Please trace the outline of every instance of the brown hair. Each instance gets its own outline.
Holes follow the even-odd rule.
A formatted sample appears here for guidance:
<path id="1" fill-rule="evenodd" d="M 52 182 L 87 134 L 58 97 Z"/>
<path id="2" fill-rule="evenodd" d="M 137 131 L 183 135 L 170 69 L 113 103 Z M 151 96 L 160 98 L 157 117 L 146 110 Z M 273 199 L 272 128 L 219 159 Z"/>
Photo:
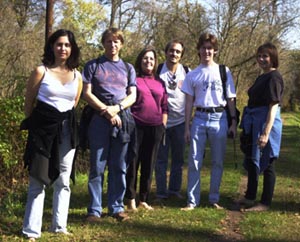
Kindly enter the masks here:
<path id="1" fill-rule="evenodd" d="M 218 42 L 216 36 L 212 34 L 206 32 L 201 34 L 198 40 L 197 46 L 197 50 L 199 50 L 204 44 L 204 42 L 210 42 L 212 45 L 214 49 L 214 51 L 218 51 Z"/>
<path id="2" fill-rule="evenodd" d="M 106 39 L 109 35 L 112 35 L 121 41 L 122 44 L 124 44 L 124 38 L 123 33 L 120 29 L 112 27 L 108 29 L 103 32 L 101 40 L 101 42 L 103 45 Z"/>
<path id="3" fill-rule="evenodd" d="M 256 56 L 261 53 L 265 52 L 269 54 L 272 64 L 273 69 L 274 68 L 278 68 L 279 64 L 278 52 L 276 46 L 273 44 L 269 42 L 266 43 L 258 47 L 256 54 Z"/>
<path id="4" fill-rule="evenodd" d="M 143 75 L 143 72 L 141 66 L 142 60 L 144 56 L 147 52 L 153 52 L 155 60 L 155 63 L 153 71 L 153 75 L 156 75 L 157 67 L 157 54 L 155 48 L 151 46 L 148 46 L 144 48 L 138 55 L 135 63 L 135 67 L 138 78 L 139 77 Z"/>
<path id="5" fill-rule="evenodd" d="M 185 51 L 185 47 L 183 42 L 177 39 L 174 39 L 169 42 L 167 44 L 165 48 L 165 53 L 167 53 L 169 49 L 172 44 L 180 44 L 182 47 L 182 51 L 181 56 L 182 58 Z"/>

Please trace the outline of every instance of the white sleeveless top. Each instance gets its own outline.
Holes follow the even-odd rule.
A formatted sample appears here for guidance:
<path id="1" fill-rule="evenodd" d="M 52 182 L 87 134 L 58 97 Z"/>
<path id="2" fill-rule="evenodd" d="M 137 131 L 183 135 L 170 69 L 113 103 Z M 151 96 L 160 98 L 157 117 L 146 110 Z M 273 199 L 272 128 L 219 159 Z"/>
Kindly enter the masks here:
<path id="1" fill-rule="evenodd" d="M 74 78 L 65 84 L 63 85 L 60 81 L 56 79 L 48 72 L 45 66 L 45 73 L 43 78 L 41 82 L 37 97 L 38 100 L 46 103 L 54 107 L 61 112 L 65 112 L 73 108 L 75 104 L 75 99 L 77 95 L 79 82 L 76 76 L 76 72 L 74 69 Z"/>

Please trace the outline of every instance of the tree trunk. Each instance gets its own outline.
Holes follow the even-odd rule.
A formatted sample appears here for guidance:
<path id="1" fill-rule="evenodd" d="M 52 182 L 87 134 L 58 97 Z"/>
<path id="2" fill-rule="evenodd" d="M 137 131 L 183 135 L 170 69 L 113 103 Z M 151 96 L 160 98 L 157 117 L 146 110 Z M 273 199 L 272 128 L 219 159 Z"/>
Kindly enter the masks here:
<path id="1" fill-rule="evenodd" d="M 45 35 L 45 42 L 47 41 L 49 37 L 52 33 L 53 21 L 53 14 L 54 4 L 55 0 L 47 0 L 46 13 L 46 18 Z"/>

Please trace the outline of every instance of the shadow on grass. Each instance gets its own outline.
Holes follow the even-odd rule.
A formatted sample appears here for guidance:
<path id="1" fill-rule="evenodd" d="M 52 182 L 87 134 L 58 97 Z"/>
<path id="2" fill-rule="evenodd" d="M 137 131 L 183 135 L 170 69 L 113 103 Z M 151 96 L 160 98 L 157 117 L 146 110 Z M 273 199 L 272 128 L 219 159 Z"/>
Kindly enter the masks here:
<path id="1" fill-rule="evenodd" d="M 138 219 L 132 219 L 125 222 L 116 222 L 110 218 L 105 217 L 97 224 L 88 225 L 82 218 L 82 217 L 75 214 L 70 215 L 70 219 L 73 223 L 77 223 L 84 224 L 84 226 L 98 226 L 104 230 L 107 228 L 115 232 L 116 236 L 122 233 L 122 238 L 118 237 L 118 241 L 208 241 L 221 241 L 228 242 L 233 240 L 219 240 L 218 238 L 219 236 L 213 234 L 213 231 L 206 229 L 200 228 L 183 228 L 172 226 L 164 225 L 152 223 Z"/>
<path id="2" fill-rule="evenodd" d="M 276 162 L 276 172 L 277 174 L 285 177 L 294 178 L 299 178 L 300 170 L 300 131 L 299 127 L 293 126 L 284 126 L 283 129 L 283 134 L 282 139 L 284 143 L 281 144 L 280 156 L 278 160 Z"/>
<path id="3" fill-rule="evenodd" d="M 235 240 L 231 237 L 229 237 L 225 234 L 216 234 L 215 231 L 198 226 L 194 226 L 176 227 L 173 222 L 172 225 L 149 223 L 149 221 L 136 220 L 132 219 L 125 222 L 117 222 L 109 218 L 105 218 L 96 224 L 87 224 L 82 216 L 75 214 L 70 214 L 69 217 L 73 224 L 80 224 L 84 227 L 92 226 L 94 227 L 99 226 L 99 231 L 109 229 L 115 233 L 118 238 L 117 240 L 110 240 L 113 241 L 181 241 L 190 241 L 213 242 L 259 242 L 289 242 L 289 240 L 283 239 L 271 239 L 259 238 L 243 240 Z M 121 232 L 122 238 L 118 237 Z M 101 235 L 101 232 L 99 232 L 99 239 Z"/>

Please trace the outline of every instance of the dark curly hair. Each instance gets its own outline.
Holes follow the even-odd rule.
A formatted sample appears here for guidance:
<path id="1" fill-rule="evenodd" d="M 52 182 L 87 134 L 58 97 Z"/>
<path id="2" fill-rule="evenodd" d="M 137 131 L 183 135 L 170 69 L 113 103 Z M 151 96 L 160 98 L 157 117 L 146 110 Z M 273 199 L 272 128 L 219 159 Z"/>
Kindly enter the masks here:
<path id="1" fill-rule="evenodd" d="M 62 37 L 63 36 L 67 36 L 69 41 L 71 45 L 71 54 L 69 58 L 67 59 L 66 63 L 67 67 L 71 70 L 79 66 L 79 62 L 80 50 L 76 42 L 74 34 L 70 31 L 65 29 L 60 29 L 56 31 L 48 38 L 44 48 L 44 52 L 42 62 L 44 65 L 49 66 L 53 65 L 55 61 L 55 55 L 54 57 L 53 47 L 58 38 Z"/>

